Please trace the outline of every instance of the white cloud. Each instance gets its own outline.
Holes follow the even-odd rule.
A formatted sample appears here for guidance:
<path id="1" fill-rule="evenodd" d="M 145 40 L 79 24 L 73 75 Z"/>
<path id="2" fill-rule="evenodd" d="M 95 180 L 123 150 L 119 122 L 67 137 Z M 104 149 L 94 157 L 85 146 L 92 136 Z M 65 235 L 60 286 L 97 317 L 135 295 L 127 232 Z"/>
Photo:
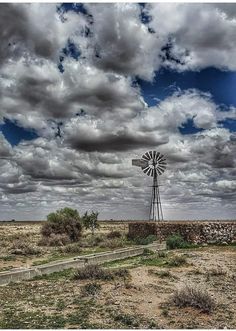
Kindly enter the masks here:
<path id="1" fill-rule="evenodd" d="M 236 70 L 236 64 L 235 54 L 236 50 L 235 42 L 236 34 L 236 17 L 231 8 L 223 5 L 200 3 L 202 4 L 164 3 L 150 4 L 150 8 L 149 13 L 153 19 L 150 25 L 157 33 L 159 37 L 164 43 L 171 42 L 172 46 L 170 50 L 170 57 L 165 57 L 165 65 L 166 65 L 181 71 L 186 70 L 197 70 L 208 67 L 215 67 L 227 70 Z M 223 10 L 231 13 L 233 17 L 227 16 Z M 164 52 L 162 55 L 165 56 Z"/>

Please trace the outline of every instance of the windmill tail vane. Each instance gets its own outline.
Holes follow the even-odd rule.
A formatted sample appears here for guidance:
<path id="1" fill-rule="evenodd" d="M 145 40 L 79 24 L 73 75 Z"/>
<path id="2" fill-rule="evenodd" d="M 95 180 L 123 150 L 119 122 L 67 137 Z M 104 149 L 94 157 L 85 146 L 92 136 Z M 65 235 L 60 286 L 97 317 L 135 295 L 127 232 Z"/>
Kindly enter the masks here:
<path id="1" fill-rule="evenodd" d="M 150 208 L 149 216 L 149 220 L 154 221 L 163 221 L 163 214 L 160 196 L 159 186 L 158 180 L 158 176 L 163 174 L 165 170 L 167 165 L 166 160 L 163 155 L 158 152 L 154 151 L 149 151 L 144 154 L 140 159 L 132 159 L 132 165 L 140 167 L 146 175 L 153 177 L 152 194 Z"/>

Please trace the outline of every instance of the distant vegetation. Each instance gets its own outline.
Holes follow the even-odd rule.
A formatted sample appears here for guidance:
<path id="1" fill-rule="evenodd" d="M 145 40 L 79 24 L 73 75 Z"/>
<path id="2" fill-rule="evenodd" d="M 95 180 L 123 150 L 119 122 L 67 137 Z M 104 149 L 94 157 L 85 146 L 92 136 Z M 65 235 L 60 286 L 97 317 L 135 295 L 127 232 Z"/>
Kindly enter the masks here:
<path id="1" fill-rule="evenodd" d="M 42 237 L 41 241 L 41 245 L 56 246 L 62 246 L 72 242 L 76 242 L 80 240 L 82 235 L 83 228 L 90 229 L 93 236 L 95 231 L 95 230 L 99 228 L 98 219 L 98 212 L 93 212 L 90 214 L 87 212 L 81 217 L 76 209 L 72 209 L 67 207 L 66 208 L 55 211 L 57 212 L 50 213 L 47 217 L 47 221 L 42 225 L 41 232 Z"/>

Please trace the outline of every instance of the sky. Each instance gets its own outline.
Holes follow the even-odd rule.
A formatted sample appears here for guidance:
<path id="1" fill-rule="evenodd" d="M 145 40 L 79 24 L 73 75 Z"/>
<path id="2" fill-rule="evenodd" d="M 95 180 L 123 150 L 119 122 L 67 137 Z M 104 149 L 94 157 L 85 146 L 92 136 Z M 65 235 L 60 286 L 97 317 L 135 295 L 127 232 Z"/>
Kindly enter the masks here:
<path id="1" fill-rule="evenodd" d="M 210 3 L 124 3 L 44 4 L 0 3 L 0 220 L 44 220 L 47 214 L 65 206 L 76 208 L 81 215 L 86 211 L 99 211 L 99 219 L 148 219 L 152 180 L 136 167 L 132 167 L 132 159 L 141 157 L 146 151 L 155 150 L 165 155 L 168 169 L 159 178 L 164 219 L 236 219 L 236 170 L 235 166 L 236 152 L 236 4 Z"/>

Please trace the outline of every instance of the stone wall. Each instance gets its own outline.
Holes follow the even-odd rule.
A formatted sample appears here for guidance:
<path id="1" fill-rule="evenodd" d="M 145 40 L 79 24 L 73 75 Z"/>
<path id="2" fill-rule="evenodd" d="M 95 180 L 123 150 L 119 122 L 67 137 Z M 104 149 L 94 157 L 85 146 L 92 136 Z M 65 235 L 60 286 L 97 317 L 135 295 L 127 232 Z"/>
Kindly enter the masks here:
<path id="1" fill-rule="evenodd" d="M 162 222 L 141 222 L 129 223 L 129 236 L 131 239 L 137 237 L 145 237 L 150 234 L 157 235 L 157 239 L 161 240 L 165 240 L 168 236 L 179 233 L 186 241 L 199 244 L 204 243 L 236 243 L 236 221 L 181 221 L 183 222 L 175 221 L 164 221 Z"/>

